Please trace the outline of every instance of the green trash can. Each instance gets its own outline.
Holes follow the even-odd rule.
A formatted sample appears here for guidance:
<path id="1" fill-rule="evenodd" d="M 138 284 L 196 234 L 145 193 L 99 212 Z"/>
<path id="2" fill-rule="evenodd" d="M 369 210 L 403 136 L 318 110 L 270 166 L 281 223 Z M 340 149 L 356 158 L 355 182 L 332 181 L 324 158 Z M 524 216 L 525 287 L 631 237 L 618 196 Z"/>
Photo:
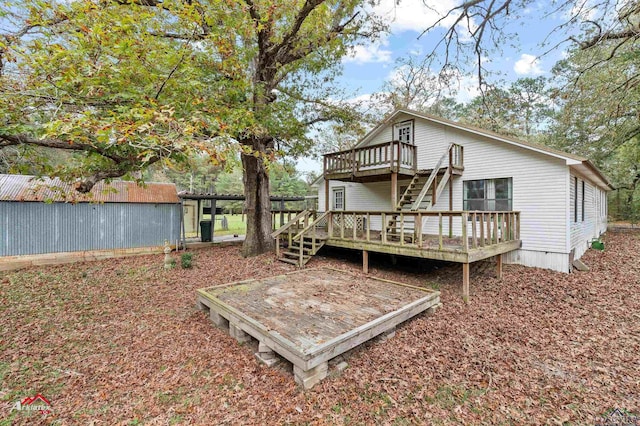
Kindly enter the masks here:
<path id="1" fill-rule="evenodd" d="M 211 220 L 208 220 L 204 221 L 200 221 L 201 239 L 202 242 L 211 242 L 212 240 L 212 224 Z"/>

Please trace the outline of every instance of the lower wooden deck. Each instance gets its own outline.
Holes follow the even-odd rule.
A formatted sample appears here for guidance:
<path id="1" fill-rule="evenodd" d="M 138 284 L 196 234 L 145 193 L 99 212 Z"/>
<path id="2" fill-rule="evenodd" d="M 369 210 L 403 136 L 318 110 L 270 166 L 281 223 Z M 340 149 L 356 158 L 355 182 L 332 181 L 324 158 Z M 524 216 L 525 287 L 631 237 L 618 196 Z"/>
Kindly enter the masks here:
<path id="1" fill-rule="evenodd" d="M 326 245 L 330 246 L 390 254 L 462 263 L 470 263 L 482 260 L 521 248 L 522 240 L 516 240 L 493 243 L 487 243 L 474 248 L 469 239 L 466 249 L 462 237 L 440 237 L 436 235 L 423 234 L 419 244 L 414 239 L 406 242 L 406 237 L 400 237 L 384 241 L 380 231 L 371 231 L 368 236 L 358 234 L 354 236 L 350 235 L 329 237 L 326 233 L 320 237 L 325 239 Z"/>
<path id="2" fill-rule="evenodd" d="M 303 270 L 264 279 L 255 279 L 198 290 L 198 307 L 209 311 L 212 321 L 222 327 L 228 327 L 229 333 L 240 341 L 248 341 L 251 337 L 259 341 L 256 357 L 268 364 L 274 363 L 276 353 L 294 364 L 295 379 L 307 389 L 326 376 L 329 360 L 383 333 L 390 332 L 397 325 L 426 310 L 434 311 L 440 304 L 439 292 L 367 276 L 357 275 L 329 268 Z"/>

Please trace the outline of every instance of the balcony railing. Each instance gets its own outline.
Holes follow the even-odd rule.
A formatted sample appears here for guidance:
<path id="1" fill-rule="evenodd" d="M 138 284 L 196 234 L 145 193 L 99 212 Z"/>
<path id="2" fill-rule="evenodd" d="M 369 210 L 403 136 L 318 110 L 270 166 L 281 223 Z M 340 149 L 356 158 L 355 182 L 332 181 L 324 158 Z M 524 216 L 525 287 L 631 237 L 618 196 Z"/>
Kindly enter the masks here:
<path id="1" fill-rule="evenodd" d="M 378 172 L 399 172 L 403 170 L 414 172 L 416 171 L 417 157 L 416 145 L 398 141 L 392 141 L 379 144 L 355 148 L 348 150 L 326 154 L 324 157 L 324 169 L 325 175 L 346 174 L 350 174 L 356 176 Z"/>

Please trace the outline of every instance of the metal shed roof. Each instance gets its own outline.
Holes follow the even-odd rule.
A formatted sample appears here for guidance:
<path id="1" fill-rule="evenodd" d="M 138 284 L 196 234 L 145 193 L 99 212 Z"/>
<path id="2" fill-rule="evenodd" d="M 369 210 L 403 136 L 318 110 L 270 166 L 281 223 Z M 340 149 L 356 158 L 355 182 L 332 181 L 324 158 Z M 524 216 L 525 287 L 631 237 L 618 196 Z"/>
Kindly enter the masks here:
<path id="1" fill-rule="evenodd" d="M 147 183 L 143 186 L 139 186 L 135 182 L 125 181 L 113 181 L 108 184 L 100 182 L 87 194 L 81 194 L 74 189 L 74 184 L 63 181 L 57 178 L 39 177 L 24 175 L 14 175 L 0 174 L 0 201 L 35 202 L 60 202 L 79 203 L 83 202 L 104 203 L 142 203 L 165 204 L 176 204 L 180 202 L 177 193 L 176 186 L 171 183 Z"/>

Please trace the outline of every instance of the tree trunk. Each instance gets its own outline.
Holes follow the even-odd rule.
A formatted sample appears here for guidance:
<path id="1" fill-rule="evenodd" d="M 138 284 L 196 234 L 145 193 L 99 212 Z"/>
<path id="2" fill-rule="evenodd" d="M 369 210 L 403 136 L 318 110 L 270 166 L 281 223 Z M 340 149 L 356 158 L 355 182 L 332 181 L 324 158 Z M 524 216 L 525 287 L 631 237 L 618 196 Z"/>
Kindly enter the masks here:
<path id="1" fill-rule="evenodd" d="M 274 246 L 274 241 L 271 237 L 272 227 L 271 206 L 269 190 L 269 177 L 263 159 L 250 153 L 241 153 L 245 199 L 245 211 L 247 216 L 245 240 L 243 244 L 242 253 L 245 257 L 258 255 L 272 250 Z M 243 145 L 250 146 L 255 153 L 264 155 L 272 142 L 255 138 L 241 141 Z"/>

